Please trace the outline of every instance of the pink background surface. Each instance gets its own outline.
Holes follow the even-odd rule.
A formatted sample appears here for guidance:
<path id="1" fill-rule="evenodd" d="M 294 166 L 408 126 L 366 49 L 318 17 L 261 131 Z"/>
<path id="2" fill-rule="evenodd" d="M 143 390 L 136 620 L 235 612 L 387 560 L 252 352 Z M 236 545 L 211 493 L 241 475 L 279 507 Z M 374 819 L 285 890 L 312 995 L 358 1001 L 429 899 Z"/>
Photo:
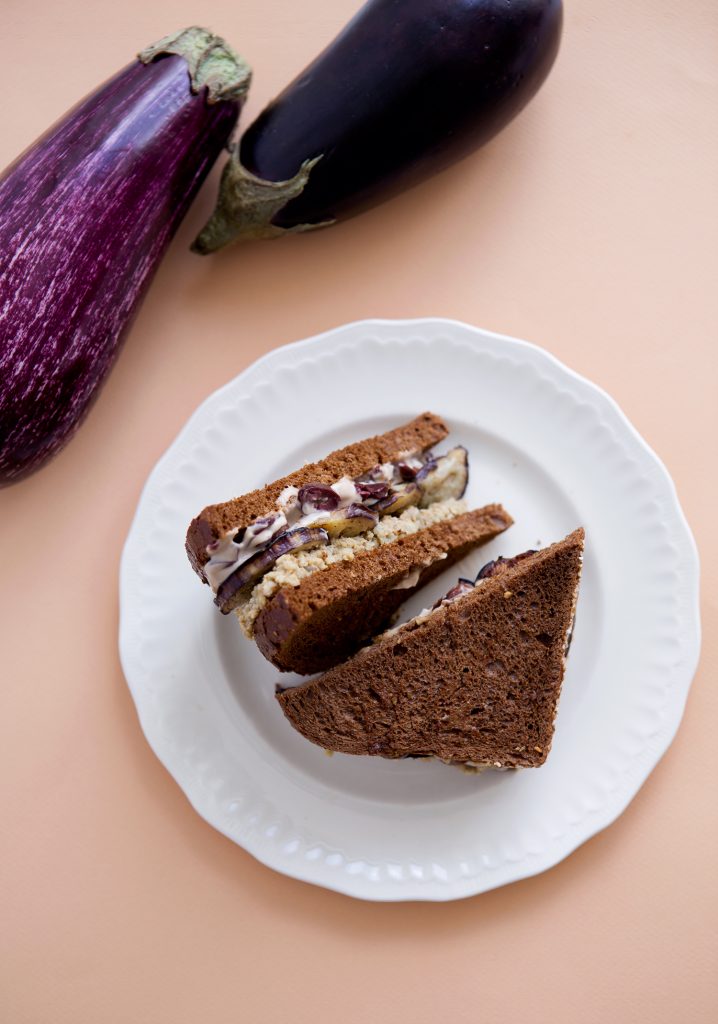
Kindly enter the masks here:
<path id="1" fill-rule="evenodd" d="M 243 247 L 203 261 L 186 250 L 212 201 L 213 186 L 204 189 L 167 258 L 107 387 L 80 434 L 56 461 L 33 478 L 0 494 L 1 787 L 0 1020 L 21 1024 L 185 1024 L 244 1021 L 413 1021 L 637 1022 L 718 1020 L 716 957 L 718 823 L 715 804 L 716 628 L 716 271 L 718 149 L 715 144 L 718 14 L 710 0 L 569 1 L 562 52 L 546 87 L 519 119 L 483 152 L 392 203 L 322 234 Z M 117 657 L 117 572 L 120 553 L 144 478 L 203 397 L 268 349 L 355 318 L 445 315 L 534 341 L 610 391 L 669 467 L 702 552 L 705 642 L 702 663 L 675 743 L 620 821 L 545 875 L 453 905 L 365 905 L 276 875 L 203 823 L 149 750 L 140 731 Z M 255 82 L 244 125 L 344 24 L 358 0 L 122 1 L 1 0 L 3 33 L 1 167 L 145 43 L 188 23 L 205 23 L 226 36 L 255 66 Z"/>

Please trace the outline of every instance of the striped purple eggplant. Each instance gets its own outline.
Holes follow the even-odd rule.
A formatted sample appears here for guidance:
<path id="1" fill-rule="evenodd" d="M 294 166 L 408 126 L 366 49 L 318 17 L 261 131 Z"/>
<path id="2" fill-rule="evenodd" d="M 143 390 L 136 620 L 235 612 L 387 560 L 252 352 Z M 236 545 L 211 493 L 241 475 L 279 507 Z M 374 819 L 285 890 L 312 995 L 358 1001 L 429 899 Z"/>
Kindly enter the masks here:
<path id="1" fill-rule="evenodd" d="M 0 485 L 11 483 L 36 470 L 64 446 L 87 413 L 114 362 L 129 325 L 172 236 L 235 125 L 249 85 L 250 69 L 223 41 L 202 28 L 191 28 L 158 42 L 84 100 L 34 144 L 0 178 Z"/>
<path id="2" fill-rule="evenodd" d="M 525 106 L 543 82 L 556 58 L 562 27 L 562 0 L 369 0 L 342 32 L 259 116 L 244 134 L 224 169 L 216 211 L 194 244 L 195 251 L 206 254 L 238 239 L 270 238 L 327 225 L 358 212 L 440 170 L 492 138 Z"/>

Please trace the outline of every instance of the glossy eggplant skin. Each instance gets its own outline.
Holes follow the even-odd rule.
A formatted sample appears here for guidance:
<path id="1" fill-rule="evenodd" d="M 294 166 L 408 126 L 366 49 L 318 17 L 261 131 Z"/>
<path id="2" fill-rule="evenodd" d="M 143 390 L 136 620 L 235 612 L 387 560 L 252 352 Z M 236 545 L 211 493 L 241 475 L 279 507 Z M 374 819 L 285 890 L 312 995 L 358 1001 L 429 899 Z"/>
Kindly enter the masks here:
<path id="1" fill-rule="evenodd" d="M 310 170 L 304 189 L 271 216 L 271 226 L 295 230 L 343 218 L 374 204 L 432 174 L 489 140 L 523 108 L 546 78 L 558 51 L 562 22 L 562 0 L 369 0 L 342 32 L 260 115 L 241 138 L 238 159 L 242 167 L 258 178 L 273 182 L 292 179 L 305 161 L 320 158 Z M 233 237 L 270 237 L 279 233 L 275 230 L 262 234 L 255 221 L 225 207 L 224 224 L 217 224 L 217 246 L 205 228 L 195 248 L 206 252 L 230 239 L 226 221 L 241 222 Z"/>
<path id="2" fill-rule="evenodd" d="M 0 176 L 0 485 L 15 482 L 41 466 L 67 442 L 82 421 L 105 380 L 162 255 L 198 189 L 228 139 L 241 107 L 236 100 L 208 103 L 206 87 L 193 93 L 185 58 L 172 54 L 148 62 L 134 61 L 79 104 Z"/>

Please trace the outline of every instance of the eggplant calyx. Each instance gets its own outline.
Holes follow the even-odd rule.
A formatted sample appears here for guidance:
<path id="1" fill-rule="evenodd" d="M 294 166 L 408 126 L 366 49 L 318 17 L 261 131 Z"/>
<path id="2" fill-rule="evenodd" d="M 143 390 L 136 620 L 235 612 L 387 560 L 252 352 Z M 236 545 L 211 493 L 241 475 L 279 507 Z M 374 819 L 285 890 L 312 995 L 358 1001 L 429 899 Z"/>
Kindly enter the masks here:
<path id="1" fill-rule="evenodd" d="M 231 48 L 222 38 L 199 26 L 193 26 L 163 38 L 142 50 L 137 57 L 143 63 L 148 64 L 163 55 L 173 54 L 183 57 L 187 64 L 193 93 L 199 93 L 203 87 L 207 87 L 207 100 L 209 104 L 225 101 L 243 102 L 248 92 L 252 74 L 251 68 L 244 59 Z"/>
<path id="2" fill-rule="evenodd" d="M 333 224 L 332 219 L 315 224 L 304 224 L 285 229 L 272 224 L 273 218 L 288 202 L 300 195 L 307 183 L 312 169 L 322 157 L 320 156 L 304 161 L 296 175 L 284 181 L 270 181 L 254 175 L 243 166 L 235 149 L 223 169 L 216 207 L 210 219 L 191 246 L 192 251 L 205 255 L 236 241 L 275 238 L 288 234 L 312 230 Z"/>

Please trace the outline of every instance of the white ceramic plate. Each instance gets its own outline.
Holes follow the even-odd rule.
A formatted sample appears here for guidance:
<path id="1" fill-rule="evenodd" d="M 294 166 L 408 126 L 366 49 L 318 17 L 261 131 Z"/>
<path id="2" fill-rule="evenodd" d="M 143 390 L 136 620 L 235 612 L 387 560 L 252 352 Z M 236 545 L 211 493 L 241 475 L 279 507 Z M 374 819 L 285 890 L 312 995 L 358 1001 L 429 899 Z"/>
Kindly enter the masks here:
<path id="1" fill-rule="evenodd" d="M 365 899 L 448 899 L 466 896 L 543 871 L 621 814 L 671 741 L 677 729 L 699 652 L 698 563 L 696 548 L 665 468 L 606 394 L 537 347 L 452 321 L 364 321 L 273 351 L 203 403 L 149 476 L 122 558 L 120 648 L 123 666 L 149 744 L 204 818 L 267 865 L 293 876 Z M 491 558 L 547 544 L 584 524 L 587 544 L 577 621 L 551 755 L 541 769 L 471 776 L 437 763 L 328 756 L 291 729 L 273 697 L 278 674 L 243 636 L 233 616 L 221 617 L 187 562 L 183 546 L 186 526 L 202 506 L 248 491 L 348 442 L 383 431 L 428 408 L 447 418 L 453 440 L 469 447 L 472 469 L 467 496 L 472 506 L 501 500 L 517 522 L 505 535 L 438 579 L 405 606 L 406 618 Z"/>

